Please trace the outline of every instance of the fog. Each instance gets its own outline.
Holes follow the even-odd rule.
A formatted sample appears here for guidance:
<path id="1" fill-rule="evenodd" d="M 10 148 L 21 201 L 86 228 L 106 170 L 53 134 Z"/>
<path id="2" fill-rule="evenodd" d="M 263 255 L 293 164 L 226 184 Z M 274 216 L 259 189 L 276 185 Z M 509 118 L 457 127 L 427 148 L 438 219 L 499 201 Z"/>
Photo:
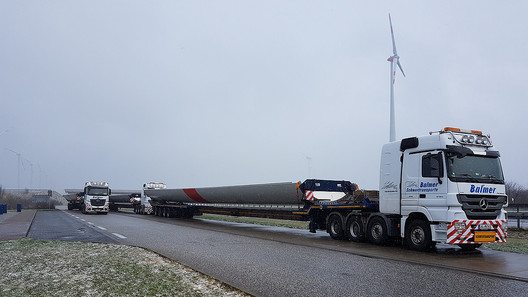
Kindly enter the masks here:
<path id="1" fill-rule="evenodd" d="M 1 1 L 0 6 L 0 185 L 4 188 L 51 188 L 61 192 L 66 188 L 81 188 L 86 181 L 107 181 L 112 189 L 138 189 L 147 181 L 165 182 L 169 188 L 232 185 L 303 180 L 307 178 L 342 179 L 358 183 L 361 188 L 378 189 L 380 147 L 389 140 L 389 103 L 391 40 L 388 16 L 390 11 L 400 60 L 407 77 L 397 73 L 395 87 L 396 117 L 396 138 L 425 135 L 448 126 L 480 130 L 489 135 L 501 155 L 506 179 L 526 185 L 525 138 L 527 99 L 525 55 L 528 51 L 526 2 L 505 3 L 494 1 L 445 1 L 432 3 L 420 1 L 381 1 L 371 2 L 330 1 Z"/>

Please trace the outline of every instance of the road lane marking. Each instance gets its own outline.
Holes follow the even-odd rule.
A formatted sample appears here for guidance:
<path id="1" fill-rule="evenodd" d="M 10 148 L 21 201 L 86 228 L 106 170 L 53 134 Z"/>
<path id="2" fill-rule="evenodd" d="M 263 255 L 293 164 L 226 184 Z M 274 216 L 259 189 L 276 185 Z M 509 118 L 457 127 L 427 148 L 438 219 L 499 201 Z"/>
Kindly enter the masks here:
<path id="1" fill-rule="evenodd" d="M 79 219 L 82 221 L 86 222 L 86 220 L 84 219 Z"/>
<path id="2" fill-rule="evenodd" d="M 101 226 L 95 226 L 98 228 L 102 230 L 107 230 L 107 229 Z"/>
<path id="3" fill-rule="evenodd" d="M 95 225 L 95 224 L 91 222 L 86 222 L 91 225 Z"/>
<path id="4" fill-rule="evenodd" d="M 120 239 L 125 239 L 128 238 L 120 234 L 116 233 L 111 233 L 117 237 L 122 238 Z"/>

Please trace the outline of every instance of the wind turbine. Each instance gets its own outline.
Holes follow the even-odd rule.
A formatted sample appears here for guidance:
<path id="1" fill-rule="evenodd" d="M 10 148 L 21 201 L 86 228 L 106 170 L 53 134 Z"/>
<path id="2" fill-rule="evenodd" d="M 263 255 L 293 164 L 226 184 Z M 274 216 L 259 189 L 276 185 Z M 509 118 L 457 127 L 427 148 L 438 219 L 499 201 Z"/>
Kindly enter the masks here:
<path id="1" fill-rule="evenodd" d="M 20 190 L 20 173 L 21 157 L 21 153 L 15 151 L 7 148 L 6 149 L 17 155 L 18 159 L 18 166 L 17 183 L 17 189 Z"/>
<path id="2" fill-rule="evenodd" d="M 399 57 L 397 53 L 394 36 L 392 25 L 391 17 L 389 13 L 389 18 L 391 34 L 392 39 L 393 51 L 393 55 L 387 59 L 391 64 L 390 71 L 391 75 L 390 80 L 391 78 L 390 91 L 390 142 L 394 142 L 396 137 L 395 134 L 395 121 L 394 100 L 394 86 L 396 74 L 396 70 L 395 65 L 397 65 L 405 78 L 405 74 L 399 61 Z"/>

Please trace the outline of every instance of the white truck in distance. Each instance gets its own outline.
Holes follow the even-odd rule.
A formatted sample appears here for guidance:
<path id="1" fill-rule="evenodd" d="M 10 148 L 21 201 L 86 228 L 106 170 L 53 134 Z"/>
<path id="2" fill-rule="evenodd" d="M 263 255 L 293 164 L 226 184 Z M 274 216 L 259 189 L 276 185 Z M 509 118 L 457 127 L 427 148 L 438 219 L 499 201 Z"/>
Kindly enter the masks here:
<path id="1" fill-rule="evenodd" d="M 166 185 L 164 183 L 158 182 L 150 182 L 144 184 L 142 189 L 140 198 L 135 200 L 134 207 L 134 212 L 138 214 L 151 214 L 153 210 L 150 201 L 151 203 L 151 198 L 147 195 L 145 194 L 145 190 L 154 189 L 166 189 Z"/>
<path id="2" fill-rule="evenodd" d="M 81 212 L 86 214 L 87 213 L 99 213 L 108 214 L 109 210 L 109 197 L 111 194 L 111 189 L 109 189 L 107 182 L 95 182 L 91 181 L 85 183 L 84 192 L 84 198 L 83 202 L 81 206 Z"/>

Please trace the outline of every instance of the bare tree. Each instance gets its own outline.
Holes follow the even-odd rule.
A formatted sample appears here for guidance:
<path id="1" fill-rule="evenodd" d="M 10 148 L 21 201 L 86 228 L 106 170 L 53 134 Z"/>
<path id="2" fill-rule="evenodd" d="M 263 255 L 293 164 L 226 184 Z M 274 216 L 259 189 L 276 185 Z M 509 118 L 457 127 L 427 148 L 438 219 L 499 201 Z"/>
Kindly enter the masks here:
<path id="1" fill-rule="evenodd" d="M 505 184 L 506 189 L 506 193 L 508 196 L 508 200 L 509 204 L 511 204 L 528 203 L 527 199 L 528 191 L 525 187 L 515 182 L 511 181 L 506 181 Z"/>

